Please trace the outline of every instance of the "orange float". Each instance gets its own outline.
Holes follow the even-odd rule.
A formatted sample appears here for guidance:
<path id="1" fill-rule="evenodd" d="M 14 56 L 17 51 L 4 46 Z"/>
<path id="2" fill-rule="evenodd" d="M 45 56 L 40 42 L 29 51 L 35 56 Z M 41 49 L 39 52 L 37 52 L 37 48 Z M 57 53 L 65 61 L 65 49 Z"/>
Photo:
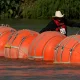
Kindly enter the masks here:
<path id="1" fill-rule="evenodd" d="M 58 44 L 55 50 L 55 61 L 53 62 L 58 63 L 80 63 L 80 35 L 72 35 L 67 37 Z"/>
<path id="2" fill-rule="evenodd" d="M 19 59 L 23 58 L 21 59 L 27 59 L 28 53 L 28 48 L 34 38 L 39 35 L 39 33 L 31 30 L 23 29 L 24 30 L 20 30 L 15 33 L 8 42 L 5 46 L 5 57 L 14 59 L 21 58 Z"/>
<path id="3" fill-rule="evenodd" d="M 42 33 L 33 40 L 29 48 L 29 52 L 28 50 L 29 54 L 28 52 L 29 57 L 28 55 L 29 59 L 38 60 L 51 61 L 55 60 L 54 59 L 54 50 L 56 45 L 66 37 L 66 36 L 60 33 L 61 32 L 51 31 L 47 31 Z"/>
<path id="4" fill-rule="evenodd" d="M 16 32 L 16 30 L 10 27 L 4 26 L 0 26 L 0 57 L 3 57 L 4 55 L 4 47 L 8 40 L 9 40 L 11 35 L 15 32 Z"/>

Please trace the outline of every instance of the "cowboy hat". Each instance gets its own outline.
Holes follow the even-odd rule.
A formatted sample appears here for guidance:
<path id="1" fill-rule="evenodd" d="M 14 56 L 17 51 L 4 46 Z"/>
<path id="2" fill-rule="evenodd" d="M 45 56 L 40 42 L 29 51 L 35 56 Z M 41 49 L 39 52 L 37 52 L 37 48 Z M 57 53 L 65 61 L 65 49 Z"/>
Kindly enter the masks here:
<path id="1" fill-rule="evenodd" d="M 58 18 L 64 17 L 64 14 L 61 13 L 61 11 L 56 11 L 55 14 L 56 15 L 51 17 L 60 17 Z"/>

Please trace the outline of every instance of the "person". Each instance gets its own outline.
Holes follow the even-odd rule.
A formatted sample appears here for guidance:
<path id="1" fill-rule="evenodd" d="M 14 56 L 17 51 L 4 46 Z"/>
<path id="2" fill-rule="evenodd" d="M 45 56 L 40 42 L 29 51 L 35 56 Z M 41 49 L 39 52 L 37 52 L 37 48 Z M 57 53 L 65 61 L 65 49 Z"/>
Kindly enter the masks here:
<path id="1" fill-rule="evenodd" d="M 74 27 L 80 27 L 80 23 L 76 22 L 70 20 L 65 18 L 64 14 L 61 13 L 61 11 L 56 11 L 55 14 L 55 16 L 52 16 L 52 20 L 49 22 L 47 26 L 42 29 L 39 33 L 41 33 L 47 31 L 58 31 L 67 36 L 67 26 Z"/>

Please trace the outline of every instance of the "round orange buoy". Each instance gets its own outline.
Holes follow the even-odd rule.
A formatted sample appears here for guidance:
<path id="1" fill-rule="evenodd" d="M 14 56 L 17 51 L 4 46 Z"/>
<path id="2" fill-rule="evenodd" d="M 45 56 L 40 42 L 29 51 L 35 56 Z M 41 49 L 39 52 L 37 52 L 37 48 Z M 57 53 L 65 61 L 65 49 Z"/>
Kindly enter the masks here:
<path id="1" fill-rule="evenodd" d="M 7 41 L 9 40 L 11 34 L 12 35 L 15 31 L 16 33 L 16 30 L 10 27 L 2 26 L 0 26 L 0 57 L 3 57 L 4 55 L 4 47 Z"/>
<path id="2" fill-rule="evenodd" d="M 15 32 L 16 30 L 14 28 L 5 26 L 0 26 L 0 33 L 1 35 L 5 33 L 10 31 L 11 32 Z"/>
<path id="3" fill-rule="evenodd" d="M 80 35 L 72 35 L 67 37 L 58 44 L 55 50 L 55 61 L 53 62 L 62 63 L 80 63 Z"/>
<path id="4" fill-rule="evenodd" d="M 33 40 L 29 48 L 29 52 L 28 50 L 29 54 L 28 52 L 29 58 L 29 59 L 42 60 L 49 61 L 53 61 L 54 59 L 54 50 L 56 45 L 66 37 L 66 36 L 60 33 L 61 32 L 51 31 L 47 31 L 42 33 Z"/>
<path id="5" fill-rule="evenodd" d="M 18 58 L 27 59 L 28 53 L 28 48 L 31 43 L 33 39 L 39 35 L 39 33 L 35 31 L 24 29 L 22 30 L 20 30 L 15 33 L 8 42 L 5 46 L 5 57 L 14 59 Z"/>

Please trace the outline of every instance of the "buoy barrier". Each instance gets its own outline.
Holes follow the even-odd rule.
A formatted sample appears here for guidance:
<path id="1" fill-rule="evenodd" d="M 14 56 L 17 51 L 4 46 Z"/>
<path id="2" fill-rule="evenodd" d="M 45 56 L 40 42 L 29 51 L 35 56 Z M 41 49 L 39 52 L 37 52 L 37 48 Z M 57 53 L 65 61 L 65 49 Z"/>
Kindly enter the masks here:
<path id="1" fill-rule="evenodd" d="M 28 55 L 28 49 L 33 39 L 39 35 L 39 33 L 38 32 L 26 29 L 22 29 L 24 30 L 20 30 L 15 33 L 7 43 L 5 46 L 5 57 L 7 58 L 16 59 L 20 58 L 18 59 L 27 59 Z"/>
<path id="2" fill-rule="evenodd" d="M 29 54 L 28 58 L 31 60 L 39 60 L 50 61 L 54 61 L 54 50 L 56 45 L 66 37 L 66 36 L 60 33 L 61 32 L 53 31 L 48 31 L 44 32 L 37 36 L 32 42 L 29 48 L 29 49 L 28 53 L 29 51 L 28 56 Z"/>
<path id="3" fill-rule="evenodd" d="M 54 63 L 80 63 L 80 35 L 72 35 L 70 36 L 69 36 L 62 40 L 57 46 L 55 50 L 55 59 Z"/>
<path id="4" fill-rule="evenodd" d="M 6 33 L 7 32 L 15 32 L 17 30 L 11 27 L 1 26 L 0 27 L 0 35 L 2 35 Z"/>
<path id="5" fill-rule="evenodd" d="M 17 31 L 13 28 L 4 26 L 0 26 L 0 57 L 4 57 L 4 47 L 7 42 L 12 34 L 16 32 Z"/>

